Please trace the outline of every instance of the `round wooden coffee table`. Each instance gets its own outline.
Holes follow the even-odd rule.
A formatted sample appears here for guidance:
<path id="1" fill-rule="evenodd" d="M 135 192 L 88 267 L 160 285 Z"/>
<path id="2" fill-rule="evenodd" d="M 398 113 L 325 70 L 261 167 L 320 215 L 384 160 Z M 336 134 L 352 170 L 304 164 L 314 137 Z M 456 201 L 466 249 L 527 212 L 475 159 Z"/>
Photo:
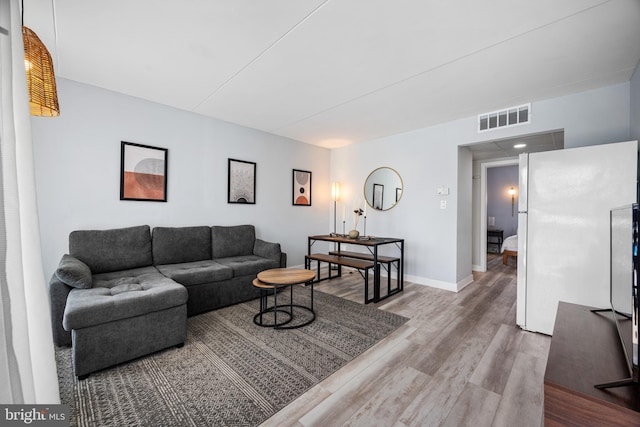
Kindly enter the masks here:
<path id="1" fill-rule="evenodd" d="M 254 316 L 254 323 L 260 326 L 268 327 L 272 327 L 276 329 L 293 329 L 308 325 L 315 320 L 315 314 L 313 306 L 313 281 L 316 276 L 315 272 L 304 269 L 282 268 L 261 271 L 253 282 L 253 286 L 260 289 L 260 312 Z M 305 306 L 298 304 L 294 304 L 293 293 L 293 286 L 299 284 L 306 283 L 310 284 L 310 306 Z M 294 307 L 306 311 L 310 313 L 310 318 L 301 324 L 289 325 L 294 318 Z M 278 305 L 277 299 L 278 291 L 286 287 L 290 287 L 290 298 L 288 304 Z M 263 318 L 266 313 L 273 313 L 273 323 L 264 323 Z M 268 301 L 269 291 L 273 291 L 273 305 L 268 307 Z M 284 321 L 278 322 L 278 312 L 287 316 Z"/>

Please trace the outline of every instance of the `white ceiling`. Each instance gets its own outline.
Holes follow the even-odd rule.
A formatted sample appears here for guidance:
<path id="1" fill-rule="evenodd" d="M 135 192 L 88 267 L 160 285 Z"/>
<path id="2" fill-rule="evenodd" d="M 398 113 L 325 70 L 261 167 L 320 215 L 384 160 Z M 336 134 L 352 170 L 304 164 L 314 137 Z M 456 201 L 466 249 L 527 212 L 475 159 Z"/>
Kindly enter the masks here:
<path id="1" fill-rule="evenodd" d="M 335 147 L 395 134 L 489 111 L 629 80 L 640 58 L 640 0 L 448 0 L 232 0 L 200 0 L 178 1 L 156 0 L 25 0 L 24 24 L 36 32 L 51 51 L 59 76 L 325 147 Z"/>

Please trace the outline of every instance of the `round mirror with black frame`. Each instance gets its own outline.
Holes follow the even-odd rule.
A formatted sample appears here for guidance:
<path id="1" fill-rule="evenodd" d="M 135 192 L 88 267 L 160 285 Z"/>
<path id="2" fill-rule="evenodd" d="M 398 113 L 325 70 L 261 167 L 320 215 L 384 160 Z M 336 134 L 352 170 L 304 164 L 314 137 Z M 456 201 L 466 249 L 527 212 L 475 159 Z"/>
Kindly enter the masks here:
<path id="1" fill-rule="evenodd" d="M 364 187 L 364 194 L 367 204 L 372 208 L 378 210 L 385 211 L 395 207 L 402 197 L 403 187 L 402 179 L 397 171 L 388 167 L 379 167 L 370 173 L 365 182 Z"/>

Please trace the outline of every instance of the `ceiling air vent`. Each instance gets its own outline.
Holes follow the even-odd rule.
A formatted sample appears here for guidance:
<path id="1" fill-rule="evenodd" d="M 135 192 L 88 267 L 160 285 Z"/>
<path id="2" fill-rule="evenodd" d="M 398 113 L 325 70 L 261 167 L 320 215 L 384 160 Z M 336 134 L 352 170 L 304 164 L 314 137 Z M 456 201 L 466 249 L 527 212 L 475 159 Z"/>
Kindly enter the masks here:
<path id="1" fill-rule="evenodd" d="M 531 104 L 526 104 L 520 106 L 512 107 L 501 110 L 488 113 L 483 113 L 478 116 L 478 131 L 482 132 L 500 128 L 518 125 L 530 122 L 530 114 Z"/>

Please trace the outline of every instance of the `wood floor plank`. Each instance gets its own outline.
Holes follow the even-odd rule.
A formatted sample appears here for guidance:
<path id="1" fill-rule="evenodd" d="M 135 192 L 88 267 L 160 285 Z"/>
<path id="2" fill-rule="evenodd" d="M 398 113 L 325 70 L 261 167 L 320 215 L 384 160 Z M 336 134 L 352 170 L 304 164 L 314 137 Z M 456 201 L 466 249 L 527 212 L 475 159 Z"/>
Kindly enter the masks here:
<path id="1" fill-rule="evenodd" d="M 265 427 L 298 427 L 303 425 L 298 420 L 308 412 L 314 408 L 332 394 L 320 385 L 316 385 L 300 397 L 265 421 L 261 425 Z"/>
<path id="2" fill-rule="evenodd" d="M 491 426 L 493 420 L 501 399 L 501 395 L 487 390 L 471 383 L 467 383 L 462 393 L 449 414 L 442 424 L 443 427 L 465 427 L 463 426 L 476 427 Z"/>
<path id="3" fill-rule="evenodd" d="M 395 369 L 394 365 L 383 360 L 373 364 L 353 377 L 330 396 L 298 420 L 304 427 L 319 426 L 341 426 L 364 404 L 390 381 L 391 376 Z M 409 341 L 404 341 L 405 345 L 410 345 Z"/>
<path id="4" fill-rule="evenodd" d="M 407 425 L 419 425 L 436 424 L 444 421 L 455 404 L 493 337 L 500 327 L 488 321 L 478 323 L 450 354 L 443 362 L 422 394 L 410 404 L 399 419 Z"/>
<path id="5" fill-rule="evenodd" d="M 505 325 L 501 325 L 479 364 L 469 380 L 469 382 L 477 385 L 487 390 L 500 394 L 502 393 L 511 372 L 512 367 L 519 350 L 520 344 L 523 337 L 523 332 L 517 327 Z"/>
<path id="6" fill-rule="evenodd" d="M 478 323 L 485 314 L 495 315 L 493 304 L 497 297 L 504 291 L 504 287 L 495 286 L 491 288 L 487 288 L 483 294 L 477 298 L 475 303 L 469 306 L 458 315 L 450 319 L 449 325 L 432 341 L 427 345 L 431 350 L 425 353 L 429 357 L 423 357 L 419 362 L 414 365 L 415 368 L 429 375 L 434 375 L 441 365 L 444 360 L 465 340 L 472 339 L 474 334 L 482 333 L 485 331 L 478 331 L 477 328 Z M 495 331 L 498 328 L 491 328 Z"/>
<path id="7" fill-rule="evenodd" d="M 431 318 L 426 318 L 419 316 L 415 317 L 416 331 L 408 338 L 412 341 L 424 345 L 431 343 L 435 339 L 442 334 L 448 334 L 448 329 L 456 327 L 451 325 L 452 318 L 459 318 L 464 311 L 464 307 L 452 306 L 443 306 L 438 312 L 434 312 Z M 414 318 L 409 322 L 413 327 L 414 323 Z"/>
<path id="8" fill-rule="evenodd" d="M 514 365 L 504 390 L 494 421 L 494 426 L 515 426 L 524 427 L 533 426 L 538 427 L 543 417 L 543 403 L 544 397 L 543 382 L 546 360 L 520 352 L 514 361 Z"/>
<path id="9" fill-rule="evenodd" d="M 335 392 L 353 380 L 353 378 L 370 369 L 374 365 L 394 364 L 407 350 L 412 344 L 405 338 L 413 333 L 414 328 L 404 325 L 392 334 L 385 338 L 377 345 L 361 354 L 348 364 L 344 366 L 324 381 L 322 383 L 323 387 L 332 392 Z"/>
<path id="10" fill-rule="evenodd" d="M 408 402 L 412 400 L 429 381 L 430 377 L 409 367 L 404 367 L 396 372 L 387 384 L 362 406 L 350 419 L 345 422 L 344 426 L 363 427 L 393 425 L 407 406 Z"/>
<path id="11" fill-rule="evenodd" d="M 385 300 L 379 305 L 376 307 L 383 310 L 400 314 L 394 310 L 395 308 L 402 309 L 410 308 L 410 306 L 405 308 L 406 305 L 412 301 L 420 296 L 420 293 L 415 290 L 409 290 L 404 291 L 400 294 L 393 298 Z"/>
<path id="12" fill-rule="evenodd" d="M 526 354 L 542 359 L 546 361 L 549 351 L 552 337 L 542 334 L 524 331 L 523 339 L 519 351 Z"/>

